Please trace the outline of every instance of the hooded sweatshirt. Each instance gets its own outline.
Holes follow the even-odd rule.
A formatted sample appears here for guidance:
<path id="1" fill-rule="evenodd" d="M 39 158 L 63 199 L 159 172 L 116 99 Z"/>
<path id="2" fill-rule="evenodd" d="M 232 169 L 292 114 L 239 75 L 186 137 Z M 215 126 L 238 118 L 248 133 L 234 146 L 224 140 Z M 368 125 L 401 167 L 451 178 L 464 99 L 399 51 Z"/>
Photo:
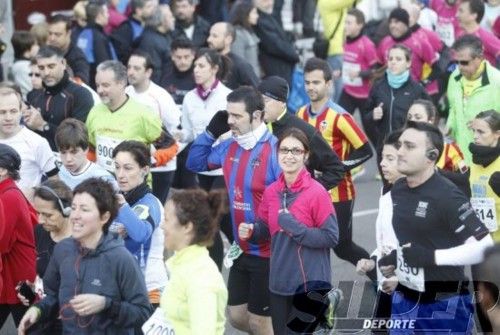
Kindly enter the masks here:
<path id="1" fill-rule="evenodd" d="M 134 327 L 139 327 L 148 319 L 152 312 L 143 276 L 135 259 L 125 248 L 122 239 L 112 234 L 104 234 L 94 250 L 82 248 L 78 241 L 72 238 L 64 239 L 55 246 L 54 252 L 44 276 L 44 286 L 46 297 L 35 305 L 41 309 L 41 321 L 51 318 L 62 317 L 63 334 L 134 334 Z M 91 293 L 106 297 L 106 304 L 104 310 L 96 314 L 88 316 L 78 316 L 68 302 L 76 295 Z"/>

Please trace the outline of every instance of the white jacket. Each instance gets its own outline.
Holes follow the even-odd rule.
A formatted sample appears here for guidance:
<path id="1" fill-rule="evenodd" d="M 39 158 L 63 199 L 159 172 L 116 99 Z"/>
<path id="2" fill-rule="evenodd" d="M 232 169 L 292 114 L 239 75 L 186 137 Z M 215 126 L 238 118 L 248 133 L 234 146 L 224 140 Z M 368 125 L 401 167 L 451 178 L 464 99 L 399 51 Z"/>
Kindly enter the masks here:
<path id="1" fill-rule="evenodd" d="M 188 143 L 192 142 L 196 137 L 205 131 L 205 129 L 214 115 L 220 110 L 226 110 L 227 106 L 227 97 L 231 91 L 230 89 L 220 82 L 219 82 L 217 86 L 210 94 L 206 100 L 202 100 L 197 93 L 195 88 L 187 93 L 184 98 L 182 108 L 182 132 L 183 142 Z M 201 173 L 205 175 L 222 175 L 222 169 L 218 169 L 208 172 Z"/>

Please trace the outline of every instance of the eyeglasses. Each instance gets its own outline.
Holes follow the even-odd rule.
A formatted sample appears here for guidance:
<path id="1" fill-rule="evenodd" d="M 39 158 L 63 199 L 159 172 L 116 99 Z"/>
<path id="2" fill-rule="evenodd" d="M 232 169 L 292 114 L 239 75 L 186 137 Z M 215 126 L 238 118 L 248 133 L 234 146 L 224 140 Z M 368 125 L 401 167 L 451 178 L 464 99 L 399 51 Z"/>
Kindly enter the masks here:
<path id="1" fill-rule="evenodd" d="M 278 149 L 279 153 L 283 155 L 288 155 L 286 154 L 290 153 L 295 156 L 301 155 L 304 154 L 305 150 L 298 148 L 290 148 L 282 147 Z"/>
<path id="2" fill-rule="evenodd" d="M 34 77 L 32 76 L 36 77 L 38 77 L 42 76 L 38 73 L 29 73 L 29 75 L 28 73 L 29 77 Z"/>

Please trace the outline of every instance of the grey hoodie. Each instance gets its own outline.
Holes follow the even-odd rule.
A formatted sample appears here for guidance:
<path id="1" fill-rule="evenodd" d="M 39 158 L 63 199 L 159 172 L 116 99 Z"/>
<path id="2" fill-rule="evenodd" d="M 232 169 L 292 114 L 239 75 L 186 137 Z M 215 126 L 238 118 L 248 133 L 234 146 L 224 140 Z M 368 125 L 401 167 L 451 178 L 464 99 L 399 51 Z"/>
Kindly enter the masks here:
<path id="1" fill-rule="evenodd" d="M 35 305 L 41 309 L 41 320 L 62 317 L 63 334 L 134 334 L 134 327 L 140 327 L 148 319 L 152 312 L 143 276 L 135 259 L 126 249 L 122 239 L 111 234 L 104 234 L 95 250 L 83 249 L 75 239 L 67 238 L 56 245 L 43 279 L 46 297 Z M 76 294 L 91 293 L 106 296 L 106 306 L 104 310 L 97 314 L 89 316 L 78 316 L 68 303 Z"/>

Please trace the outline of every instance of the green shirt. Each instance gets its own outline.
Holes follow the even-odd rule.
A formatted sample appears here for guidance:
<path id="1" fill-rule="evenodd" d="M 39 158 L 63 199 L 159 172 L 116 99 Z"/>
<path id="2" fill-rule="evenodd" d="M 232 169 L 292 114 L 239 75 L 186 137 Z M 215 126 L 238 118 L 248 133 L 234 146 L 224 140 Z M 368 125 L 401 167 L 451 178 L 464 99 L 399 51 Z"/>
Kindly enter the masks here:
<path id="1" fill-rule="evenodd" d="M 162 295 L 160 306 L 165 312 L 165 319 L 172 324 L 176 335 L 223 335 L 225 327 L 225 311 L 227 303 L 228 293 L 223 278 L 216 265 L 209 255 L 207 248 L 195 244 L 187 247 L 175 253 L 166 263 L 169 274 L 169 280 Z"/>
<path id="2" fill-rule="evenodd" d="M 110 171 L 114 170 L 112 155 L 113 149 L 121 142 L 127 140 L 134 140 L 142 142 L 148 145 L 152 143 L 160 137 L 162 125 L 160 118 L 151 111 L 150 108 L 130 98 L 120 108 L 113 112 L 103 103 L 98 104 L 92 108 L 87 117 L 86 124 L 88 131 L 90 144 L 95 148 L 96 156 L 96 162 L 103 167 Z"/>

